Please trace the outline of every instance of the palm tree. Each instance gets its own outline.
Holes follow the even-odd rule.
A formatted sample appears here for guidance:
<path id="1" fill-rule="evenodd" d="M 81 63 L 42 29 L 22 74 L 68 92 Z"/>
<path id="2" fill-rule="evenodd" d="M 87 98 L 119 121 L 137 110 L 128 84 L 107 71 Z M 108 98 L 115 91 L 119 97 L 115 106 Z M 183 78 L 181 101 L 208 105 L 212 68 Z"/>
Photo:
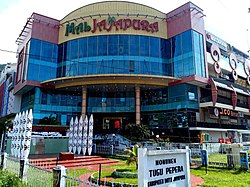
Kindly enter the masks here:
<path id="1" fill-rule="evenodd" d="M 143 139 L 148 138 L 150 137 L 150 129 L 149 131 L 148 126 L 141 123 L 141 124 L 136 125 L 137 127 L 137 129 L 138 135 L 141 140 L 145 140 Z"/>
<path id="2" fill-rule="evenodd" d="M 59 122 L 51 113 L 49 116 L 50 117 L 45 117 L 40 120 L 40 124 L 49 125 L 59 125 L 60 124 L 60 120 Z"/>
<path id="3" fill-rule="evenodd" d="M 129 132 L 129 136 L 128 138 L 133 140 L 134 141 L 141 141 L 145 139 L 145 138 L 149 138 L 150 136 L 150 129 L 149 131 L 148 126 L 141 123 L 142 124 L 129 124 L 128 127 Z"/>
<path id="4" fill-rule="evenodd" d="M 137 145 L 136 145 L 131 149 L 125 149 L 123 150 L 129 154 L 129 157 L 127 159 L 126 164 L 129 165 L 132 163 L 135 163 L 136 165 L 136 171 L 138 168 L 138 150 L 139 146 Z"/>

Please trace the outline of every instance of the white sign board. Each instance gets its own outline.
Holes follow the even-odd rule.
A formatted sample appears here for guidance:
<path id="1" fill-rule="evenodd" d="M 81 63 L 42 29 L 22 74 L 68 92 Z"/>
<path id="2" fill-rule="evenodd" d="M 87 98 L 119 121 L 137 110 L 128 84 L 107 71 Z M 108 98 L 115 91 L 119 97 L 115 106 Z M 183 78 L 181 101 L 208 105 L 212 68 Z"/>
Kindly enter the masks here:
<path id="1" fill-rule="evenodd" d="M 151 186 L 160 187 L 190 187 L 190 171 L 188 149 L 168 150 L 148 150 L 145 148 L 139 148 L 138 153 L 138 160 L 139 164 L 138 171 L 138 179 L 139 187 L 153 187 Z"/>

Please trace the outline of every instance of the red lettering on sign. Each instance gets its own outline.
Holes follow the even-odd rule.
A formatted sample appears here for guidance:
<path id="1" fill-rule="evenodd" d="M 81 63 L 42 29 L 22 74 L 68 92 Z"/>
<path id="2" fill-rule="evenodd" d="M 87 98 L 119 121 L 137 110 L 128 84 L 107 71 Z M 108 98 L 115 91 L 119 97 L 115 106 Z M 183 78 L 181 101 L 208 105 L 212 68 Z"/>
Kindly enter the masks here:
<path id="1" fill-rule="evenodd" d="M 126 18 L 128 19 L 120 19 L 116 21 L 115 19 L 112 19 L 112 21 L 103 20 L 99 22 L 95 19 L 93 19 L 93 27 L 91 31 L 93 33 L 94 33 L 98 30 L 100 32 L 104 30 L 109 31 L 107 32 L 111 31 L 113 26 L 115 27 L 116 31 L 121 30 L 126 30 L 130 28 L 134 29 L 135 30 L 141 30 L 154 33 L 159 31 L 158 22 L 148 23 L 150 22 L 146 20 L 132 19 Z"/>

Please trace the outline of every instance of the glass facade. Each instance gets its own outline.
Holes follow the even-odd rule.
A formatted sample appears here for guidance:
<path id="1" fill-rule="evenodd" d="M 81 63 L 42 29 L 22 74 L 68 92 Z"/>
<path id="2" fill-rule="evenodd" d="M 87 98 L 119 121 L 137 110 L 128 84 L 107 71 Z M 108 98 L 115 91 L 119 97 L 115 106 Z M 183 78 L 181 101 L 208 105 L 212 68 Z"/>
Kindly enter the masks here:
<path id="1" fill-rule="evenodd" d="M 30 41 L 29 50 L 28 65 L 26 62 L 26 65 L 28 69 L 27 73 L 25 69 L 24 74 L 24 78 L 28 80 L 31 80 L 40 82 L 51 79 L 56 78 L 58 51 L 58 45 L 32 38 Z"/>
<path id="2" fill-rule="evenodd" d="M 181 77 L 193 75 L 195 74 L 199 76 L 205 77 L 205 66 L 203 44 L 203 40 L 202 35 L 192 30 L 187 31 L 170 39 L 165 39 L 147 36 L 131 35 L 118 35 L 98 36 L 76 39 L 60 44 L 58 48 L 58 62 L 57 77 L 62 77 L 82 75 L 101 74 L 142 74 L 166 76 Z"/>
<path id="3" fill-rule="evenodd" d="M 157 89 L 153 89 L 145 90 L 141 92 L 141 110 L 142 112 L 159 111 L 178 109 L 187 108 L 194 109 L 198 109 L 198 95 L 197 86 L 186 84 L 178 84 L 180 85 L 170 86 L 165 88 Z"/>
<path id="4" fill-rule="evenodd" d="M 177 128 L 187 127 L 191 124 L 195 123 L 196 119 L 196 115 L 195 117 L 197 111 L 188 109 L 184 109 L 180 110 L 171 110 L 160 112 L 158 112 L 142 113 L 142 120 L 144 124 L 148 124 L 149 128 L 153 129 L 158 128 L 162 128 L 166 129 Z"/>
<path id="5" fill-rule="evenodd" d="M 31 108 L 33 109 L 34 117 L 34 123 L 36 124 L 51 123 L 51 121 L 45 121 L 44 118 L 54 117 L 57 121 L 52 122 L 55 125 L 64 125 L 69 124 L 71 117 L 79 116 L 81 114 L 82 96 L 80 91 L 58 91 L 39 88 L 35 88 L 22 95 L 21 111 L 27 110 Z M 165 113 L 169 110 L 174 110 L 175 112 L 183 109 L 183 108 L 187 109 L 198 110 L 198 104 L 197 100 L 198 96 L 197 87 L 193 85 L 185 84 L 179 84 L 181 85 L 171 86 L 165 88 L 149 89 L 141 89 L 141 113 L 148 112 Z M 106 85 L 104 90 L 89 88 L 87 92 L 88 93 L 87 106 L 87 113 L 101 113 L 105 114 L 112 113 L 135 113 L 135 91 L 134 87 L 129 87 L 122 90 L 110 90 L 113 85 Z"/>
<path id="6" fill-rule="evenodd" d="M 87 111 L 90 113 L 96 113 L 100 112 L 104 113 L 123 112 L 135 112 L 135 92 L 133 88 L 129 88 L 125 91 L 103 91 L 89 90 L 88 93 L 89 97 L 88 98 L 88 106 Z"/>
<path id="7" fill-rule="evenodd" d="M 187 31 L 172 38 L 166 39 L 147 36 L 133 35 L 105 35 L 81 38 L 73 40 L 57 45 L 36 39 L 31 39 L 27 44 L 26 53 L 30 54 L 25 58 L 24 79 L 37 81 L 40 82 L 56 78 L 71 76 L 99 74 L 140 74 L 177 77 L 179 78 L 196 74 L 205 78 L 205 67 L 202 35 L 192 30 Z M 34 124 L 41 124 L 46 123 L 51 124 L 64 125 L 69 124 L 70 118 L 81 114 L 82 99 L 82 95 L 81 89 L 74 89 L 61 91 L 39 88 L 37 87 L 22 95 L 21 111 L 33 108 L 34 114 Z M 198 110 L 197 93 L 197 87 L 192 85 L 184 84 L 160 88 L 141 88 L 141 112 L 149 121 L 153 116 L 146 113 L 152 112 L 158 115 L 165 115 L 168 111 L 184 109 Z M 114 85 L 106 85 L 99 89 L 94 88 L 93 86 L 87 88 L 87 113 L 105 114 L 120 113 L 129 118 L 132 113 L 135 113 L 135 87 L 131 86 L 116 90 Z"/>
<path id="8" fill-rule="evenodd" d="M 131 35 L 119 35 L 97 36 L 82 38 L 69 41 L 58 45 L 32 38 L 27 44 L 26 50 L 26 54 L 30 54 L 25 59 L 24 76 L 24 80 L 32 80 L 40 82 L 55 78 L 80 75 L 103 74 L 142 74 L 166 76 L 181 77 L 189 76 L 195 74 L 205 78 L 205 66 L 203 44 L 203 40 L 202 35 L 192 30 L 189 30 L 170 39 L 165 39 L 147 36 Z"/>
<path id="9" fill-rule="evenodd" d="M 22 95 L 21 112 L 32 108 L 33 112 L 34 124 L 58 125 L 67 125 L 70 121 L 71 117 L 79 116 L 81 112 L 81 104 L 82 98 L 80 93 L 69 91 L 57 91 L 55 90 L 41 89 L 37 87 Z M 43 120 L 50 117 L 56 119 L 53 121 Z"/>

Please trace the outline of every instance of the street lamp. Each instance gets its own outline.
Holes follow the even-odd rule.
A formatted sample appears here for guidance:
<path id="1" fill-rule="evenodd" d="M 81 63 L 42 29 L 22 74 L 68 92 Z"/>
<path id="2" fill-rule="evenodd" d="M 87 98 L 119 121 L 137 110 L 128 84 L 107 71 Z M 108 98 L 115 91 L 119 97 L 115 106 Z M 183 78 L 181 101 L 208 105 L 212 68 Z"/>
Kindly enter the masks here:
<path id="1" fill-rule="evenodd" d="M 5 121 L 4 126 L 2 137 L 1 142 L 1 161 L 0 166 L 3 170 L 6 166 L 6 154 L 7 156 L 6 149 L 6 140 L 7 136 L 6 138 L 8 132 L 7 132 L 9 128 L 8 127 L 8 122 L 10 121 Z"/>
<path id="2" fill-rule="evenodd" d="M 159 135 L 157 133 L 156 137 L 156 141 L 158 144 L 159 139 Z"/>
<path id="3" fill-rule="evenodd" d="M 115 145 L 115 134 L 112 134 L 113 142 L 113 148 Z"/>

